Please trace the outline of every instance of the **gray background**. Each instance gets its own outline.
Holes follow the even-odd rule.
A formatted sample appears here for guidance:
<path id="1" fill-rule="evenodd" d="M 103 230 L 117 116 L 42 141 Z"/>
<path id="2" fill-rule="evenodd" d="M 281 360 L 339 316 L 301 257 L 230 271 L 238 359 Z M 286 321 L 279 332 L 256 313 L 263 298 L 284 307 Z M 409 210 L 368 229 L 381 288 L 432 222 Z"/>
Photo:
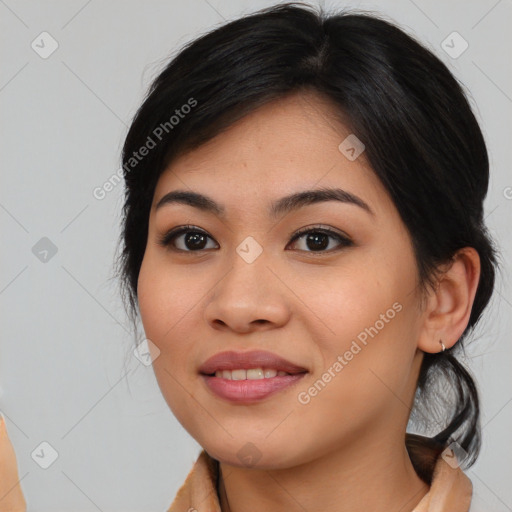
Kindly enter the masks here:
<path id="1" fill-rule="evenodd" d="M 129 124 L 149 84 L 167 60 L 183 43 L 228 19 L 273 4 L 269 1 L 201 0 L 180 1 L 74 0 L 44 1 L 0 0 L 1 68 L 0 72 L 1 144 L 0 220 L 2 232 L 0 271 L 0 312 L 1 318 L 0 403 L 16 453 L 29 511 L 133 511 L 166 510 L 201 449 L 175 420 L 162 397 L 152 371 L 130 354 L 134 342 L 114 281 L 110 280 L 122 206 L 122 184 L 98 201 L 92 193 L 118 170 L 121 145 Z M 373 2 L 329 2 L 326 6 L 349 6 L 383 12 L 426 43 L 469 89 L 488 144 L 492 168 L 492 178 L 486 208 L 488 227 L 501 248 L 505 264 L 491 307 L 478 330 L 469 363 L 478 380 L 483 400 L 484 445 L 480 459 L 468 473 L 488 511 L 512 511 L 512 444 L 509 437 L 512 418 L 511 342 L 512 293 L 509 285 L 512 197 L 510 117 L 512 109 L 511 0 L 449 1 L 402 0 Z M 46 440 L 60 455 L 48 469 L 42 469 L 30 456 Z M 470 44 L 458 58 L 449 57 L 440 44 L 455 30 Z M 58 49 L 44 60 L 30 45 L 45 30 L 58 42 Z M 58 250 L 43 263 L 32 251 L 42 237 L 47 237 Z"/>

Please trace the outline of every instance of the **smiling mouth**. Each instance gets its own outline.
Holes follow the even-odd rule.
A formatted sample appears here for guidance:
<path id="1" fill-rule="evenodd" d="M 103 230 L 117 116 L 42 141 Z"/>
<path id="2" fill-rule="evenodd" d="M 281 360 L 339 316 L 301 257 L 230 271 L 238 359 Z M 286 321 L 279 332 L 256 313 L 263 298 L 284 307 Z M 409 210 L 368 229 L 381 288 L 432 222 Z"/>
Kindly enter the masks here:
<path id="1" fill-rule="evenodd" d="M 218 370 L 211 374 L 204 374 L 212 377 L 223 378 L 229 380 L 255 380 L 268 379 L 277 377 L 295 375 L 299 373 L 306 373 L 305 371 L 301 372 L 289 373 L 284 371 L 271 368 L 255 368 L 251 369 Z"/>
<path id="2" fill-rule="evenodd" d="M 218 353 L 211 357 L 199 367 L 199 374 L 209 391 L 214 395 L 234 405 L 247 405 L 257 403 L 265 399 L 270 398 L 281 391 L 288 390 L 301 380 L 309 372 L 306 368 L 287 360 L 283 357 L 268 351 L 260 350 L 245 351 L 241 352 L 232 350 Z"/>
<path id="3" fill-rule="evenodd" d="M 207 387 L 215 396 L 235 405 L 248 405 L 257 403 L 291 387 L 295 385 L 308 373 L 307 371 L 299 372 L 292 374 L 282 371 L 278 371 L 274 369 L 266 369 L 266 375 L 264 369 L 257 368 L 246 370 L 242 369 L 232 370 L 218 370 L 213 375 L 204 374 L 200 374 Z"/>

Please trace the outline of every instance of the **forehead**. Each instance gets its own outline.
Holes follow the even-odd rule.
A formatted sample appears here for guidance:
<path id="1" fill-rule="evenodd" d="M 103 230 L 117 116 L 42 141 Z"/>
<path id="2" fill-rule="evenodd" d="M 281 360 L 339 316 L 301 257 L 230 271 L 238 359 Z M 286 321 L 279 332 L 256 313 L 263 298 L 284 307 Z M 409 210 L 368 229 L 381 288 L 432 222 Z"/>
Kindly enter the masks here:
<path id="1" fill-rule="evenodd" d="M 325 187 L 338 187 L 361 197 L 368 203 L 386 200 L 386 191 L 366 160 L 364 152 L 354 160 L 350 160 L 338 147 L 351 135 L 350 128 L 340 122 L 332 104 L 315 95 L 300 93 L 270 102 L 247 115 L 206 143 L 174 160 L 159 178 L 154 196 L 154 206 L 169 191 L 175 189 L 188 189 L 210 196 L 215 196 L 224 204 L 242 205 L 247 208 L 302 190 Z"/>

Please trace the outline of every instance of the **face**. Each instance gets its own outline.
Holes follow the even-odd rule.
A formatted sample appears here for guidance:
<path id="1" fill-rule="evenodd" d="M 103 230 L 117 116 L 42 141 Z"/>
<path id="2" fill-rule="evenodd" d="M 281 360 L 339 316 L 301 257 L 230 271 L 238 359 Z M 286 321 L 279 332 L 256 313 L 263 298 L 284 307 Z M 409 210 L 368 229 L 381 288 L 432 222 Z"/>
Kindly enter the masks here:
<path id="1" fill-rule="evenodd" d="M 210 455 L 225 463 L 243 467 L 248 455 L 262 467 L 285 468 L 312 460 L 335 449 L 403 437 L 411 403 L 421 359 L 416 346 L 420 328 L 417 269 L 410 238 L 387 192 L 366 162 L 364 152 L 358 158 L 337 148 L 351 131 L 331 118 L 332 106 L 315 96 L 294 94 L 258 109 L 206 144 L 174 161 L 162 174 L 156 186 L 149 222 L 148 240 L 138 282 L 139 307 L 146 336 L 151 342 L 154 371 L 164 397 L 180 423 Z M 235 370 L 229 383 L 222 377 L 206 377 L 200 373 L 201 366 L 211 357 L 224 351 L 245 352 L 265 350 L 303 369 L 302 374 L 272 376 L 271 371 L 264 380 L 236 381 L 245 376 Z M 283 197 L 316 189 L 342 189 L 355 200 L 323 200 L 281 203 L 281 207 L 272 213 L 271 206 Z M 155 208 L 166 194 L 178 190 L 207 196 L 222 212 L 170 200 Z M 254 396 L 256 387 L 276 390 L 263 396 Z M 172 230 L 188 225 L 184 232 L 166 236 Z M 213 390 L 220 388 L 233 394 L 231 399 Z M 262 373 L 249 371 L 252 378 Z"/>

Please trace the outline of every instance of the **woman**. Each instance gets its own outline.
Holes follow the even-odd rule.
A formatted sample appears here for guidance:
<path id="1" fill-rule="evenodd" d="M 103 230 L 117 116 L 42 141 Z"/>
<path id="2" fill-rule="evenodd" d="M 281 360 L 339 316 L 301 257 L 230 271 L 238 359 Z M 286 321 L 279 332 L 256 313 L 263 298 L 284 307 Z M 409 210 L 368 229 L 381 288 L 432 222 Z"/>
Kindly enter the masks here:
<path id="1" fill-rule="evenodd" d="M 155 80 L 128 133 L 123 150 L 126 195 L 121 272 L 135 317 L 138 306 L 160 388 L 175 416 L 204 450 L 170 510 L 286 510 L 428 510 L 443 498 L 443 510 L 469 510 L 472 485 L 458 464 L 469 467 L 477 456 L 480 444 L 478 395 L 473 380 L 454 357 L 490 299 L 494 283 L 495 254 L 483 222 L 483 204 L 489 179 L 486 146 L 460 85 L 436 57 L 395 26 L 371 16 L 344 14 L 321 17 L 312 8 L 284 5 L 231 22 L 187 45 Z M 418 404 L 440 395 L 439 382 L 453 402 L 439 418 L 432 414 L 424 430 L 435 429 L 433 438 L 405 433 L 416 394 Z M 133 156 L 154 145 L 141 160 Z"/>
<path id="2" fill-rule="evenodd" d="M 327 16 L 307 6 L 288 4 L 243 17 L 202 36 L 185 47 L 154 81 L 128 132 L 122 153 L 126 188 L 119 269 L 125 299 L 135 325 L 139 312 L 160 389 L 177 419 L 203 449 L 168 511 L 322 510 L 343 511 L 473 511 L 471 482 L 462 470 L 475 462 L 480 446 L 478 394 L 473 379 L 455 358 L 489 301 L 494 287 L 496 252 L 483 222 L 483 204 L 489 181 L 488 157 L 482 134 L 460 85 L 438 58 L 397 27 L 375 16 L 346 13 Z M 421 435 L 405 431 L 414 418 Z M 425 410 L 423 424 L 415 412 Z M 436 403 L 445 394 L 445 409 Z"/>

